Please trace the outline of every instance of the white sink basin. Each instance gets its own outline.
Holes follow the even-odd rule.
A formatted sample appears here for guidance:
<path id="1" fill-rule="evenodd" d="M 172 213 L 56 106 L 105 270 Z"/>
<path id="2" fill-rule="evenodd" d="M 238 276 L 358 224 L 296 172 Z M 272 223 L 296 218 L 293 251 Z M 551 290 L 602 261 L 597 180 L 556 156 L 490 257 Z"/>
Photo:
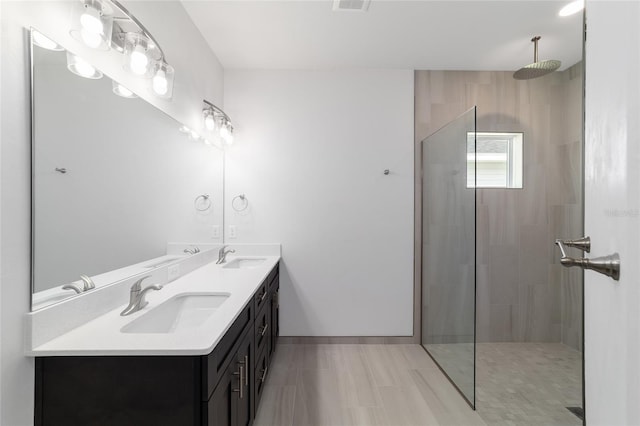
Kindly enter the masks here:
<path id="1" fill-rule="evenodd" d="M 146 313 L 130 323 L 121 328 L 121 332 L 126 333 L 173 333 L 190 330 L 198 327 L 206 321 L 229 297 L 230 293 L 183 293 L 175 296 L 150 310 Z"/>
<path id="2" fill-rule="evenodd" d="M 249 269 L 254 268 L 262 264 L 266 259 L 264 258 L 235 258 L 224 265 L 223 268 L 238 269 Z"/>

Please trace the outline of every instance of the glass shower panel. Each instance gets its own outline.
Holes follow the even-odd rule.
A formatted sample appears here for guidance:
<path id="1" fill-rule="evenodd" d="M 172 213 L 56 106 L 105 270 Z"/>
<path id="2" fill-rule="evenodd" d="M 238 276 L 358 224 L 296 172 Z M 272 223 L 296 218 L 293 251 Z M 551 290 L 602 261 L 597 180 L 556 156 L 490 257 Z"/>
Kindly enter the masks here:
<path id="1" fill-rule="evenodd" d="M 476 111 L 475 107 L 422 141 L 422 337 L 422 345 L 471 405 L 475 407 L 475 214 L 476 209 L 475 184 L 476 177 L 475 160 Z"/>

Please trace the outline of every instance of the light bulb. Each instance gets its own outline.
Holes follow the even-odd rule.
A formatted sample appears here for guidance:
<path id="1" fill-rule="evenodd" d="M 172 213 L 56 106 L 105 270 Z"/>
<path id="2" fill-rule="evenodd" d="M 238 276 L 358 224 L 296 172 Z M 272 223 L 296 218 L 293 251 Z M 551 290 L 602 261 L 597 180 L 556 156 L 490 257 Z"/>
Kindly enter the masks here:
<path id="1" fill-rule="evenodd" d="M 160 68 L 156 73 L 153 78 L 152 84 L 154 92 L 159 95 L 165 95 L 168 91 L 168 84 L 165 71 Z"/>
<path id="2" fill-rule="evenodd" d="M 179 128 L 179 130 L 180 132 L 185 133 L 190 133 L 190 129 L 187 126 L 183 125 Z"/>
<path id="3" fill-rule="evenodd" d="M 232 145 L 234 141 L 234 138 L 232 133 L 229 133 L 227 138 L 225 140 L 227 145 Z"/>
<path id="4" fill-rule="evenodd" d="M 564 17 L 572 15 L 584 9 L 584 0 L 577 0 L 568 4 L 562 8 L 559 12 L 559 16 Z"/>
<path id="5" fill-rule="evenodd" d="M 224 140 L 227 145 L 231 145 L 233 142 L 233 136 L 230 123 L 227 122 L 221 129 L 220 132 L 220 137 Z"/>
<path id="6" fill-rule="evenodd" d="M 192 130 L 190 132 L 190 137 L 195 140 L 198 140 L 200 137 L 198 133 Z"/>
<path id="7" fill-rule="evenodd" d="M 63 48 L 56 43 L 39 32 L 34 30 L 32 34 L 34 43 L 39 46 L 46 49 L 50 50 L 57 51 L 63 50 Z"/>
<path id="8" fill-rule="evenodd" d="M 132 91 L 120 84 L 115 81 L 113 81 L 113 92 L 117 95 L 126 98 L 135 98 L 137 97 Z"/>
<path id="9" fill-rule="evenodd" d="M 75 69 L 79 75 L 83 76 L 84 77 L 91 77 L 96 74 L 96 69 L 91 65 L 82 59 L 78 57 L 76 57 Z"/>
<path id="10" fill-rule="evenodd" d="M 84 27 L 80 32 L 81 37 L 83 41 L 87 46 L 91 48 L 95 48 L 99 47 L 102 42 L 102 38 L 100 34 L 94 33 L 87 30 Z"/>
<path id="11" fill-rule="evenodd" d="M 209 112 L 206 116 L 204 120 L 205 125 L 206 129 L 210 131 L 214 131 L 215 129 L 215 121 L 213 113 Z"/>
<path id="12" fill-rule="evenodd" d="M 80 22 L 83 29 L 91 33 L 98 35 L 102 34 L 104 30 L 104 26 L 101 20 L 100 16 L 100 12 L 96 9 L 90 6 L 86 5 L 84 13 L 80 17 Z"/>
<path id="13" fill-rule="evenodd" d="M 132 52 L 130 56 L 130 65 L 131 71 L 135 74 L 139 75 L 143 75 L 146 73 L 149 60 L 145 53 L 144 47 L 137 45 Z"/>

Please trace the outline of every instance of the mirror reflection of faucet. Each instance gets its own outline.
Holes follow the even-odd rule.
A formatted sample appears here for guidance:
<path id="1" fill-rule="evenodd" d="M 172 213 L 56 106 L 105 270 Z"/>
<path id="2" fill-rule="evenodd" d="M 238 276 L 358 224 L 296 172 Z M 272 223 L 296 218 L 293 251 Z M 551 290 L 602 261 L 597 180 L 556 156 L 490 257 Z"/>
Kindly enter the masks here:
<path id="1" fill-rule="evenodd" d="M 194 255 L 192 254 L 196 254 L 200 252 L 200 249 L 196 246 L 191 247 L 193 248 L 185 248 L 183 251 L 184 253 Z"/>
<path id="2" fill-rule="evenodd" d="M 63 290 L 72 290 L 79 294 L 95 288 L 95 284 L 91 278 L 86 275 L 81 275 L 80 277 L 83 283 L 83 287 L 82 288 L 77 285 L 73 283 L 67 284 L 62 287 Z"/>

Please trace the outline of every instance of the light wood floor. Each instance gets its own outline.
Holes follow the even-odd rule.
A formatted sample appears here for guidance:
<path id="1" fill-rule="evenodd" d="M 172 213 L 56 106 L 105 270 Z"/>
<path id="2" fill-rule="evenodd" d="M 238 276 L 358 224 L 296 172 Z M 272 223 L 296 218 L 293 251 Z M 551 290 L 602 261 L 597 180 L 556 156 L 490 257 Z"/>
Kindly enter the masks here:
<path id="1" fill-rule="evenodd" d="M 397 426 L 412 425 L 444 425 L 458 426 L 486 425 L 479 415 L 471 409 L 430 358 L 419 345 L 346 345 L 338 344 L 316 345 L 283 345 L 277 347 L 271 366 L 271 370 L 255 421 L 254 426 L 356 426 L 379 425 Z"/>

